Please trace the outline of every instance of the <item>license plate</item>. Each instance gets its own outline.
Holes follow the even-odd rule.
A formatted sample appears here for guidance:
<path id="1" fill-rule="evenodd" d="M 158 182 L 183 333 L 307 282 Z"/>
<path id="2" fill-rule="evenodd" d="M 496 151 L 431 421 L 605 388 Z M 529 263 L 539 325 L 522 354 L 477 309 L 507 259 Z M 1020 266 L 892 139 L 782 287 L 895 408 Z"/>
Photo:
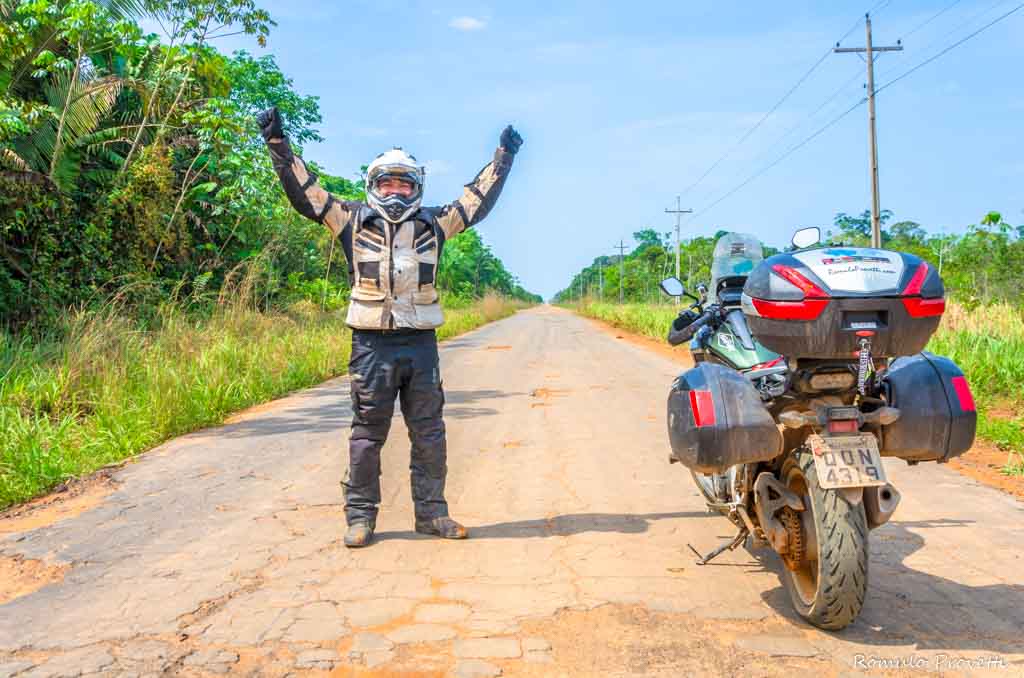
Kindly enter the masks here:
<path id="1" fill-rule="evenodd" d="M 820 486 L 825 489 L 840 489 L 844 488 L 885 485 L 886 481 L 876 438 L 868 433 L 854 436 L 823 437 L 818 435 L 813 435 L 808 438 L 814 457 L 816 470 Z"/>

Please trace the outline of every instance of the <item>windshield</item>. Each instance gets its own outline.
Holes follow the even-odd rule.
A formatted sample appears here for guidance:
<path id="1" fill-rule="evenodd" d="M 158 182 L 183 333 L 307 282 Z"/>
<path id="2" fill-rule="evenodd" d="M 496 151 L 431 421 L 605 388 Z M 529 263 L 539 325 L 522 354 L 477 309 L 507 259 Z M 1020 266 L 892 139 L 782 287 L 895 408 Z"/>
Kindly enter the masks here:
<path id="1" fill-rule="evenodd" d="M 720 281 L 725 278 L 740 276 L 748 276 L 751 272 L 763 259 L 763 250 L 760 241 L 753 235 L 738 233 L 728 233 L 720 238 L 717 242 L 714 250 L 711 270 L 712 282 L 711 288 L 713 295 L 717 293 Z"/>

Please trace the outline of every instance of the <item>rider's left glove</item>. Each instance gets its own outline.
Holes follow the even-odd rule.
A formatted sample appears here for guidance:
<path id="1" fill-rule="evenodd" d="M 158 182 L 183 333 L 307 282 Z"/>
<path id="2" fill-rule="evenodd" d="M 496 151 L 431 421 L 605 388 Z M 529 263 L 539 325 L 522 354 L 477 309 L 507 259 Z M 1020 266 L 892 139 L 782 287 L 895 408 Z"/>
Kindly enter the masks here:
<path id="1" fill-rule="evenodd" d="M 692 310 L 688 310 L 683 312 L 676 317 L 672 324 L 672 328 L 676 331 L 681 331 L 698 319 L 700 316 Z"/>
<path id="2" fill-rule="evenodd" d="M 523 142 L 521 135 L 509 124 L 502 132 L 500 138 L 500 145 L 504 150 L 513 155 L 517 153 Z"/>

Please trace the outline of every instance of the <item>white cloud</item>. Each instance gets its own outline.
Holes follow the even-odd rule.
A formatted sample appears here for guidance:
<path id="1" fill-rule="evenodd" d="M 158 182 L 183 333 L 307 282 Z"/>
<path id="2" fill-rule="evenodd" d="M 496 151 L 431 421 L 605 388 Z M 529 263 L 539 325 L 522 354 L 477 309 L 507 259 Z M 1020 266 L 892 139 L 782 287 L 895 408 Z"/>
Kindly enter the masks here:
<path id="1" fill-rule="evenodd" d="M 449 22 L 449 26 L 458 30 L 465 31 L 474 31 L 483 29 L 486 25 L 485 21 L 473 17 L 465 16 L 460 17 L 456 17 Z"/>

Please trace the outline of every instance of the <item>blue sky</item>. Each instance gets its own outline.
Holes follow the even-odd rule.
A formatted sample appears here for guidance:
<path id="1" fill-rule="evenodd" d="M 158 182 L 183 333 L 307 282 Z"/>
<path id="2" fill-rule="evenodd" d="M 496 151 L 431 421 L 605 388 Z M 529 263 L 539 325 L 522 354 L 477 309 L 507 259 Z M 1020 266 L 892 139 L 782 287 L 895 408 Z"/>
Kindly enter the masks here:
<path id="1" fill-rule="evenodd" d="M 502 127 L 511 121 L 526 140 L 498 206 L 479 228 L 487 241 L 528 289 L 549 296 L 568 283 L 571 274 L 644 226 L 670 232 L 675 219 L 662 211 L 747 132 L 868 9 L 881 5 L 873 14 L 875 44 L 891 44 L 903 37 L 906 52 L 882 56 L 876 67 L 877 87 L 1018 4 L 1018 0 L 963 0 L 921 29 L 910 32 L 952 1 L 869 0 L 834 2 L 550 2 L 480 3 L 383 0 L 338 3 L 276 0 L 262 3 L 278 23 L 267 46 L 300 93 L 320 96 L 325 142 L 306 149 L 306 154 L 336 173 L 351 176 L 380 151 L 399 144 L 428 164 L 426 199 L 431 205 L 452 200 L 490 157 Z M 879 94 L 877 105 L 882 206 L 933 231 L 958 232 L 990 210 L 1000 210 L 1011 224 L 1024 223 L 1024 9 Z M 782 245 L 797 226 L 829 225 L 836 211 L 859 212 L 870 206 L 866 105 L 859 108 L 772 169 L 709 210 L 710 204 L 863 97 L 864 65 L 856 55 L 829 55 L 800 88 L 682 201 L 702 213 L 684 220 L 683 238 L 729 228 L 754 233 L 770 244 Z M 243 39 L 217 45 L 224 51 L 243 46 L 258 55 L 265 52 Z M 865 39 L 862 22 L 843 43 L 860 47 Z M 845 82 L 851 84 L 813 118 L 807 117 Z"/>

